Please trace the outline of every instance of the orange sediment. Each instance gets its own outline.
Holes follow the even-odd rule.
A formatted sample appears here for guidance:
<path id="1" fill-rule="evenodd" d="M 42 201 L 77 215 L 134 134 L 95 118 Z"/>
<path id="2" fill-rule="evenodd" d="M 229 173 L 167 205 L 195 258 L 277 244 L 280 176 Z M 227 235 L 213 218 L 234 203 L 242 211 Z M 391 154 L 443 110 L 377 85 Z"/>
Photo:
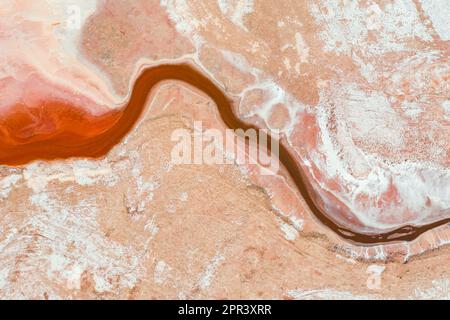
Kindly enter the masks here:
<path id="1" fill-rule="evenodd" d="M 83 157 L 98 158 L 106 155 L 109 150 L 120 142 L 134 126 L 142 114 L 149 94 L 154 86 L 164 80 L 177 80 L 185 82 L 202 91 L 214 101 L 224 123 L 231 129 L 258 129 L 240 120 L 233 112 L 232 103 L 220 89 L 210 80 L 188 64 L 161 65 L 145 69 L 136 80 L 129 100 L 126 106 L 119 111 L 110 111 L 100 116 L 92 116 L 82 108 L 58 102 L 48 102 L 38 107 L 30 108 L 19 105 L 11 109 L 0 120 L 0 164 L 12 166 L 22 165 L 38 159 L 52 160 L 74 157 Z M 284 145 L 281 143 L 279 153 L 280 159 L 311 211 L 319 221 L 343 238 L 358 244 L 377 244 L 396 241 L 411 241 L 428 230 L 450 222 L 450 218 L 445 219 L 421 226 L 412 226 L 408 225 L 383 233 L 359 233 L 340 225 L 328 214 L 324 212 L 321 199 L 314 190 L 303 169 Z M 269 136 L 267 146 L 271 145 Z"/>
<path id="2" fill-rule="evenodd" d="M 123 116 L 122 111 L 112 111 L 100 116 L 94 116 L 80 107 L 73 106 L 66 103 L 51 101 L 38 106 L 31 107 L 22 105 L 16 105 L 9 109 L 0 119 L 0 163 L 13 166 L 24 164 L 37 159 L 44 159 L 48 160 L 78 156 L 95 157 L 104 155 L 110 147 L 104 140 L 97 143 L 97 137 L 113 128 L 115 123 Z M 103 148 L 100 143 L 104 144 Z"/>

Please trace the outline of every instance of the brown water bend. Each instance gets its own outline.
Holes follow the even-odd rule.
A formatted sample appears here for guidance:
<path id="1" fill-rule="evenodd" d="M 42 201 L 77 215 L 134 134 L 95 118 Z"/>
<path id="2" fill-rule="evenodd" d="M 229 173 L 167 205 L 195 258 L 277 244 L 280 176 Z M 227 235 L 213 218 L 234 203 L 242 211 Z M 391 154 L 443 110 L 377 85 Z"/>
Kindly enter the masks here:
<path id="1" fill-rule="evenodd" d="M 239 119 L 234 113 L 232 103 L 220 89 L 208 78 L 188 64 L 164 64 L 145 69 L 136 80 L 128 103 L 122 111 L 112 111 L 107 115 L 94 120 L 87 121 L 89 128 L 85 127 L 86 132 L 93 131 L 89 134 L 84 134 L 66 124 L 67 128 L 56 134 L 50 134 L 29 140 L 14 137 L 14 143 L 0 137 L 0 164 L 16 166 L 38 159 L 45 159 L 49 160 L 73 157 L 91 157 L 96 158 L 104 156 L 110 149 L 121 141 L 134 126 L 143 112 L 146 100 L 153 87 L 163 80 L 178 80 L 190 84 L 208 95 L 216 104 L 223 122 L 231 129 L 259 129 Z M 309 208 L 318 220 L 332 230 L 341 237 L 352 242 L 365 245 L 376 244 L 398 241 L 411 241 L 426 231 L 450 222 L 450 218 L 419 226 L 406 225 L 384 233 L 375 234 L 355 232 L 338 224 L 320 208 L 320 201 L 304 171 L 284 145 L 280 143 L 279 157 Z M 86 114 L 79 110 L 75 113 L 79 123 L 86 126 Z M 271 136 L 266 143 L 270 146 Z"/>

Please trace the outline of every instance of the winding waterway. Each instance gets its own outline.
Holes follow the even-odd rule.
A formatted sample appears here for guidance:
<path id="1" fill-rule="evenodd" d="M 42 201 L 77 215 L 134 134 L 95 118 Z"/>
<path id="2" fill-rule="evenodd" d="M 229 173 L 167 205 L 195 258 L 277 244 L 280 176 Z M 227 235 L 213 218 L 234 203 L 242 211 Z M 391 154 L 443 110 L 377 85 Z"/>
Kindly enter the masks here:
<path id="1" fill-rule="evenodd" d="M 119 111 L 111 111 L 101 116 L 95 117 L 82 109 L 67 105 L 60 102 L 50 102 L 33 112 L 45 112 L 44 108 L 53 108 L 58 117 L 58 132 L 52 131 L 52 127 L 32 128 L 33 134 L 28 133 L 23 128 L 18 132 L 14 132 L 14 128 L 30 121 L 29 117 L 19 112 L 13 113 L 0 124 L 0 159 L 0 164 L 12 166 L 22 165 L 38 159 L 52 160 L 74 157 L 83 157 L 98 158 L 106 155 L 108 151 L 122 140 L 138 121 L 144 110 L 147 98 L 155 85 L 165 80 L 178 80 L 190 84 L 208 95 L 216 104 L 223 122 L 231 129 L 241 129 L 245 130 L 258 128 L 241 120 L 234 114 L 232 103 L 220 89 L 209 79 L 193 67 L 187 64 L 165 64 L 144 69 L 136 80 L 129 100 L 126 106 Z M 450 222 L 450 218 L 445 219 L 421 226 L 406 225 L 394 230 L 379 234 L 359 233 L 340 225 L 328 214 L 322 210 L 319 198 L 302 168 L 285 146 L 281 142 L 279 152 L 279 159 L 286 169 L 309 208 L 318 220 L 344 239 L 357 244 L 368 245 L 399 241 L 411 241 L 428 230 Z M 267 145 L 271 145 L 271 139 L 269 135 Z"/>

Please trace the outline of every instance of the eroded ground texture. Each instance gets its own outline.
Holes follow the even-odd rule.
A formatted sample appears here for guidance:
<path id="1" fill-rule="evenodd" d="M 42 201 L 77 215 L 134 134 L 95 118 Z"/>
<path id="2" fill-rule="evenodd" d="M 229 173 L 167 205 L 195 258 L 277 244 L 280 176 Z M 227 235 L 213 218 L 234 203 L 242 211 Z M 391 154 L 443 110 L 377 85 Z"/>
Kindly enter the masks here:
<path id="1" fill-rule="evenodd" d="M 189 63 L 215 82 L 232 101 L 236 114 L 246 122 L 281 133 L 281 140 L 301 165 L 328 215 L 344 227 L 360 233 L 382 233 L 407 225 L 420 226 L 450 218 L 450 65 L 450 7 L 447 0 L 301 0 L 270 1 L 266 0 L 91 0 L 19 1 L 0 1 L 0 133 L 2 140 L 20 145 L 31 139 L 45 139 L 55 132 L 75 129 L 68 124 L 68 110 L 75 105 L 94 118 L 124 107 L 136 78 L 145 67 L 166 63 Z M 450 225 L 439 225 L 410 241 L 393 241 L 370 245 L 344 240 L 315 218 L 283 167 L 277 175 L 262 174 L 257 165 L 237 164 L 173 164 L 173 131 L 184 128 L 193 137 L 199 134 L 194 122 L 202 121 L 203 129 L 227 129 L 210 97 L 187 83 L 171 80 L 160 82 L 147 99 L 144 113 L 127 136 L 101 159 L 75 158 L 48 161 L 36 160 L 20 166 L 0 166 L 0 298 L 122 298 L 126 299 L 195 298 L 369 299 L 386 298 L 450 299 Z M 221 150 L 234 163 L 231 150 Z M 94 134 L 105 131 L 99 125 Z"/>

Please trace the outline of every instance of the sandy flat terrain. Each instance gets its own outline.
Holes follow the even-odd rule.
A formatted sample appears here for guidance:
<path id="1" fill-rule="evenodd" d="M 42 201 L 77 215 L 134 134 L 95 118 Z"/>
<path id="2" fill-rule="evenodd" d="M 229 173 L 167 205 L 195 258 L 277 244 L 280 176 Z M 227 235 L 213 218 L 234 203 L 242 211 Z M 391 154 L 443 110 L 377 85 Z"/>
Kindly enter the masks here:
<path id="1" fill-rule="evenodd" d="M 368 299 L 449 299 L 450 289 L 450 224 L 443 223 L 409 240 L 397 240 L 397 234 L 374 245 L 346 239 L 320 222 L 284 166 L 270 175 L 257 164 L 239 163 L 233 150 L 219 147 L 218 152 L 228 163 L 175 163 L 173 156 L 175 131 L 187 133 L 195 151 L 195 137 L 206 131 L 226 134 L 227 126 L 213 98 L 184 81 L 166 80 L 157 84 L 142 102 L 143 113 L 124 138 L 97 158 L 83 156 L 55 159 L 34 159 L 15 165 L 5 159 L 20 157 L 19 151 L 55 138 L 52 148 L 74 146 L 109 131 L 129 101 L 138 77 L 148 68 L 164 64 L 189 64 L 213 82 L 228 98 L 236 116 L 247 123 L 280 135 L 282 145 L 289 151 L 311 185 L 311 191 L 320 207 L 338 226 L 359 234 L 376 235 L 411 226 L 419 227 L 450 219 L 449 120 L 449 7 L 444 0 L 348 1 L 283 1 L 278 5 L 266 0 L 195 1 L 90 1 L 58 1 L 49 2 L 5 1 L 0 6 L 0 62 L 0 138 L 2 142 L 0 176 L 0 298 L 80 298 L 169 299 L 185 298 Z"/>

